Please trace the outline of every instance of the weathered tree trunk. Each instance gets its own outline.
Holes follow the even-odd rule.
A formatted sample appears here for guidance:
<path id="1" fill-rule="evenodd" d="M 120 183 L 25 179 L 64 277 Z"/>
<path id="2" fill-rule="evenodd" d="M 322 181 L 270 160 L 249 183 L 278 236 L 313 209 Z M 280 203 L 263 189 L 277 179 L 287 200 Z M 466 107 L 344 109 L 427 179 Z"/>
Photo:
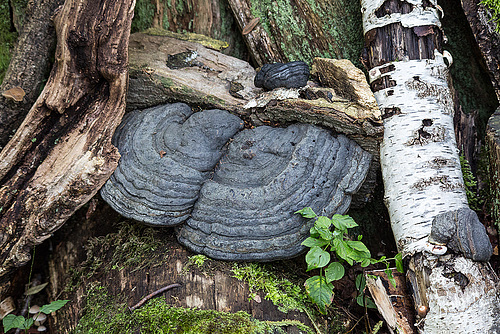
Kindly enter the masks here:
<path id="1" fill-rule="evenodd" d="M 22 101 L 13 101 L 0 94 L 0 150 L 4 147 L 34 103 L 38 96 L 45 78 L 49 73 L 51 51 L 55 46 L 55 33 L 51 18 L 56 8 L 62 4 L 63 0 L 37 0 L 29 2 L 23 26 L 18 39 L 16 47 L 5 77 L 0 88 L 0 92 L 4 92 L 14 87 L 21 87 L 26 94 Z"/>
<path id="2" fill-rule="evenodd" d="M 485 60 L 492 83 L 497 95 L 497 98 L 500 99 L 500 34 L 495 31 L 496 27 L 496 23 L 492 19 L 492 15 L 489 9 L 482 4 L 480 0 L 461 0 L 462 6 L 475 38 Z"/>
<path id="3" fill-rule="evenodd" d="M 330 1 L 324 0 L 311 2 L 306 0 L 292 1 L 271 1 L 228 0 L 252 56 L 259 67 L 266 63 L 300 60 L 310 62 L 315 57 L 334 58 L 346 58 L 357 64 L 361 47 L 362 35 L 360 27 L 355 24 L 360 19 L 359 6 L 358 2 L 347 0 L 338 0 Z"/>
<path id="4" fill-rule="evenodd" d="M 58 40 L 53 70 L 45 88 L 16 133 L 0 154 L 0 296 L 5 293 L 10 271 L 28 262 L 32 247 L 46 239 L 66 221 L 72 214 L 95 194 L 116 167 L 119 155 L 115 147 L 111 145 L 110 139 L 124 112 L 127 83 L 128 41 L 134 1 L 103 1 L 67 0 L 54 19 Z"/>
<path id="5" fill-rule="evenodd" d="M 383 115 L 384 123 L 384 139 L 381 148 L 381 160 L 386 200 L 396 241 L 408 264 L 407 276 L 412 287 L 416 308 L 421 307 L 425 310 L 418 321 L 418 330 L 428 333 L 484 333 L 497 331 L 500 325 L 499 320 L 498 278 L 488 263 L 474 261 L 469 258 L 486 261 L 491 253 L 491 246 L 483 227 L 468 207 L 453 128 L 453 100 L 447 80 L 447 66 L 451 65 L 451 58 L 446 65 L 441 45 L 442 41 L 438 11 L 435 1 L 415 1 L 405 2 L 397 0 L 384 1 L 362 0 L 362 5 L 365 39 L 370 55 L 364 60 L 370 69 L 370 81 Z M 459 254 L 440 256 L 446 248 L 434 244 L 446 244 Z M 438 235 L 444 232 L 442 228 L 451 228 L 447 238 L 442 238 Z M 461 243 L 459 248 L 452 243 Z"/>

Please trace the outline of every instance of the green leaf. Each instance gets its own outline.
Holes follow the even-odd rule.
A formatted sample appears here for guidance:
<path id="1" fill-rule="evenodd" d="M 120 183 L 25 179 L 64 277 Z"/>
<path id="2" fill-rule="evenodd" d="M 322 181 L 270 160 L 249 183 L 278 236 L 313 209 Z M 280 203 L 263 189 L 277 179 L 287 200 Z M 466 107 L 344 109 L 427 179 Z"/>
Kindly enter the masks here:
<path id="1" fill-rule="evenodd" d="M 327 265 L 330 261 L 330 254 L 319 247 L 315 246 L 310 249 L 306 255 L 306 261 L 308 265 L 307 271 L 318 268 L 321 268 Z"/>
<path id="2" fill-rule="evenodd" d="M 396 288 L 396 281 L 393 275 L 392 270 L 388 268 L 384 270 L 388 278 L 388 279 L 392 285 Z"/>
<path id="3" fill-rule="evenodd" d="M 38 285 L 32 287 L 25 292 L 25 295 L 32 295 L 37 293 L 44 289 L 48 284 L 48 283 L 49 282 Z"/>
<path id="4" fill-rule="evenodd" d="M 369 308 L 377 309 L 377 307 L 376 305 L 371 298 L 362 293 L 363 294 L 358 295 L 356 299 L 357 303 L 362 307 L 364 307 L 366 301 L 366 307 Z"/>
<path id="5" fill-rule="evenodd" d="M 358 274 L 355 281 L 356 289 L 359 291 L 363 291 L 366 285 L 366 280 L 363 274 Z"/>
<path id="6" fill-rule="evenodd" d="M 306 238 L 301 244 L 307 247 L 313 247 L 315 246 L 322 247 L 328 244 L 329 242 L 329 241 L 322 239 L 315 238 L 311 237 Z"/>
<path id="7" fill-rule="evenodd" d="M 333 284 L 327 282 L 324 276 L 314 276 L 306 280 L 305 284 L 306 290 L 312 301 L 317 305 L 319 309 L 322 314 L 326 314 L 326 309 L 331 303 L 333 299 Z"/>
<path id="8" fill-rule="evenodd" d="M 312 209 L 313 208 L 307 207 L 304 208 L 295 212 L 295 214 L 300 214 L 305 218 L 313 218 L 317 217 L 317 216 Z"/>
<path id="9" fill-rule="evenodd" d="M 26 319 L 22 316 L 17 316 L 12 314 L 8 314 L 3 318 L 2 322 L 4 330 L 4 332 L 6 332 L 14 328 L 26 329 L 24 325 L 25 325 L 25 321 Z"/>
<path id="10" fill-rule="evenodd" d="M 370 263 L 370 259 L 363 259 L 365 260 L 361 261 L 361 267 L 363 267 L 363 268 L 368 266 Z"/>
<path id="11" fill-rule="evenodd" d="M 364 253 L 370 254 L 370 252 L 366 246 L 360 241 L 354 241 L 348 240 L 347 243 L 350 247 Z M 370 258 L 370 255 L 369 256 Z"/>
<path id="12" fill-rule="evenodd" d="M 345 215 L 335 214 L 332 218 L 332 222 L 335 226 L 337 228 L 341 230 L 345 230 L 349 228 L 357 227 L 358 225 L 354 220 L 353 218 L 347 215 Z"/>
<path id="13" fill-rule="evenodd" d="M 329 229 L 332 224 L 332 222 L 329 218 L 324 216 L 320 216 L 315 222 L 314 226 L 319 230 L 320 229 Z"/>
<path id="14" fill-rule="evenodd" d="M 316 238 L 320 237 L 320 235 L 317 229 L 313 226 L 312 228 L 311 226 L 310 232 L 310 236 L 314 238 Z"/>
<path id="15" fill-rule="evenodd" d="M 404 271 L 402 258 L 402 254 L 401 253 L 397 253 L 399 254 L 396 254 L 395 259 L 396 269 L 397 267 L 398 272 L 403 273 Z"/>
<path id="16" fill-rule="evenodd" d="M 58 310 L 64 306 L 69 300 L 57 300 L 41 307 L 40 312 L 47 314 L 49 314 Z"/>
<path id="17" fill-rule="evenodd" d="M 337 262 L 332 262 L 325 270 L 325 276 L 328 283 L 332 282 L 332 281 L 341 279 L 344 275 L 345 273 L 345 269 L 341 263 Z"/>
<path id="18" fill-rule="evenodd" d="M 336 255 L 348 262 L 352 267 L 353 263 L 353 259 L 350 256 L 349 254 L 352 253 L 352 249 L 349 247 L 345 241 L 337 239 L 334 240 Z"/>

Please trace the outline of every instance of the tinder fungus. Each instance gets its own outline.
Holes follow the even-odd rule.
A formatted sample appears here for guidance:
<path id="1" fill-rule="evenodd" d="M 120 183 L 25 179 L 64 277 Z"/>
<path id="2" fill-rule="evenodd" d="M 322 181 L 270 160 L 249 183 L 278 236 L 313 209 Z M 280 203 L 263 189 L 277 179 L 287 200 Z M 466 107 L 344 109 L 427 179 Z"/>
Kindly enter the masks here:
<path id="1" fill-rule="evenodd" d="M 266 90 L 272 90 L 279 87 L 290 88 L 298 88 L 306 86 L 310 73 L 308 65 L 302 61 L 293 61 L 285 64 L 281 63 L 267 64 L 263 65 L 261 69 L 257 73 L 254 79 L 254 84 L 256 87 L 263 88 Z"/>
<path id="2" fill-rule="evenodd" d="M 134 111 L 127 114 L 114 135 L 113 142 L 118 148 L 121 158 L 118 167 L 101 191 L 102 197 L 121 215 L 152 225 L 173 226 L 186 220 L 197 199 L 201 185 L 210 175 L 221 156 L 226 142 L 243 126 L 243 122 L 237 117 L 223 110 L 210 110 L 194 113 L 187 104 L 177 103 L 152 108 L 141 111 Z"/>
<path id="3" fill-rule="evenodd" d="M 205 182 L 189 220 L 177 229 L 178 240 L 194 251 L 217 259 L 265 261 L 294 257 L 305 249 L 301 244 L 308 234 L 313 222 L 293 212 L 308 206 L 320 215 L 344 214 L 350 205 L 351 195 L 358 190 L 365 178 L 372 156 L 363 150 L 353 141 L 342 135 L 332 136 L 329 131 L 311 125 L 299 124 L 283 128 L 273 128 L 264 126 L 242 131 L 235 136 L 226 155 L 221 160 L 213 177 Z"/>

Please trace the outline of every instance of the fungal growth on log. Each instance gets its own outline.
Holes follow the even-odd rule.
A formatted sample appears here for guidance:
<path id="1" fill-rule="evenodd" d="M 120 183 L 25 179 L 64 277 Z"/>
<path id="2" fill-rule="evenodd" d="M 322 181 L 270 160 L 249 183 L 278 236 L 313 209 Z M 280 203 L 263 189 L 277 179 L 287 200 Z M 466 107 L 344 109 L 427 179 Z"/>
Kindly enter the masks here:
<path id="1" fill-rule="evenodd" d="M 216 109 L 194 113 L 187 104 L 177 103 L 152 108 L 141 111 L 137 110 L 126 114 L 113 139 L 113 143 L 118 147 L 121 157 L 118 167 L 101 191 L 102 197 L 121 215 L 152 225 L 172 226 L 180 223 L 187 219 L 197 198 L 201 185 L 210 175 L 222 154 L 224 145 L 243 125 L 242 120 L 226 111 Z"/>
<path id="2" fill-rule="evenodd" d="M 293 213 L 307 205 L 323 215 L 344 214 L 350 205 L 351 195 L 358 190 L 365 178 L 371 161 L 371 155 L 363 150 L 353 141 L 342 135 L 334 137 L 327 131 L 311 125 L 300 124 L 282 128 L 274 128 L 263 126 L 243 131 L 237 134 L 229 146 L 228 153 L 222 159 L 212 179 L 205 182 L 190 219 L 177 230 L 179 241 L 194 251 L 217 259 L 269 261 L 297 256 L 304 248 L 301 243 L 308 235 L 312 222 Z"/>
<path id="3" fill-rule="evenodd" d="M 256 87 L 263 88 L 266 90 L 272 90 L 279 87 L 290 88 L 298 88 L 306 86 L 310 73 L 308 65 L 302 61 L 294 61 L 285 64 L 281 63 L 268 64 L 264 64 L 261 69 L 257 73 L 254 80 L 254 84 Z"/>
<path id="4" fill-rule="evenodd" d="M 223 110 L 210 110 L 194 113 L 187 104 L 175 103 L 126 114 L 113 139 L 121 155 L 118 168 L 102 189 L 100 194 L 115 210 L 124 216 L 151 225 L 172 226 L 187 222 L 176 229 L 179 241 L 194 251 L 217 259 L 267 261 L 293 257 L 303 251 L 302 241 L 307 238 L 312 222 L 293 213 L 307 206 L 323 215 L 344 214 L 350 206 L 352 194 L 360 188 L 366 177 L 373 156 L 344 135 L 334 136 L 327 130 L 311 125 L 297 124 L 284 128 L 262 126 L 237 132 L 243 127 L 243 120 Z"/>
<path id="5" fill-rule="evenodd" d="M 491 243 L 483 225 L 474 211 L 469 208 L 461 208 L 456 210 L 443 213 L 436 216 L 432 223 L 432 228 L 429 237 L 429 241 L 434 244 L 442 245 L 446 246 L 456 252 L 462 253 L 465 257 L 470 258 L 476 261 L 489 261 L 493 251 Z"/>

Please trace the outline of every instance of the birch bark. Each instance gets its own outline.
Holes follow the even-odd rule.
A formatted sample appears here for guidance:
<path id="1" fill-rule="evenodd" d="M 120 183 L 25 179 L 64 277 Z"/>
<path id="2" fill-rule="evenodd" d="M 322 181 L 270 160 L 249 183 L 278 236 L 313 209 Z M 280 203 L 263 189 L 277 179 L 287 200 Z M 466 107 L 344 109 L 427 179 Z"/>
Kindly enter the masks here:
<path id="1" fill-rule="evenodd" d="M 385 189 L 385 199 L 390 215 L 393 232 L 399 249 L 408 262 L 407 277 L 412 286 L 415 307 L 424 306 L 429 312 L 416 323 L 421 333 L 500 333 L 500 310 L 498 306 L 498 278 L 487 262 L 477 262 L 473 260 L 487 261 L 491 255 L 491 245 L 484 229 L 474 212 L 468 207 L 453 126 L 453 102 L 448 80 L 448 68 L 452 62 L 450 54 L 441 50 L 442 37 L 439 18 L 440 9 L 435 0 L 361 0 L 365 38 L 369 55 L 365 62 L 370 69 L 370 82 L 384 119 L 384 137 L 381 149 L 381 164 Z"/>

